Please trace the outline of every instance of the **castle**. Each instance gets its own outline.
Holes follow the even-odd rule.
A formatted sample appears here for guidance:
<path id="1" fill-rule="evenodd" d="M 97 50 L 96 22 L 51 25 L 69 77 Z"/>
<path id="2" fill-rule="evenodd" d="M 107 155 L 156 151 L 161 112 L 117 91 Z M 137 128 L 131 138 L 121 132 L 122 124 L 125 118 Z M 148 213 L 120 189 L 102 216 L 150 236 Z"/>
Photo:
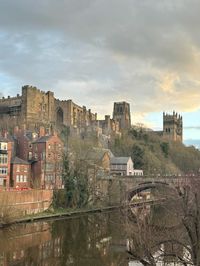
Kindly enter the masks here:
<path id="1" fill-rule="evenodd" d="M 54 97 L 54 93 L 50 91 L 45 92 L 40 90 L 35 87 L 26 85 L 22 87 L 22 94 L 15 97 L 4 98 L 0 99 L 0 120 L 5 129 L 17 126 L 24 127 L 27 129 L 32 130 L 38 129 L 40 126 L 44 126 L 46 129 L 54 127 L 58 128 L 63 125 L 68 126 L 72 134 L 75 133 L 79 134 L 88 130 L 94 129 L 99 131 L 103 134 L 107 135 L 113 132 L 118 133 L 123 129 L 127 129 L 131 126 L 130 107 L 128 103 L 124 102 L 116 103 L 114 104 L 113 119 L 111 119 L 109 115 L 105 116 L 105 120 L 97 120 L 97 113 L 92 113 L 90 109 L 88 109 L 84 106 L 80 106 L 76 104 L 71 100 L 66 100 L 62 101 Z"/>
<path id="2" fill-rule="evenodd" d="M 70 128 L 70 133 L 80 135 L 86 132 L 95 132 L 98 136 L 101 135 L 110 136 L 112 133 L 120 135 L 122 130 L 131 128 L 131 116 L 129 103 L 125 102 L 115 102 L 113 110 L 113 119 L 109 115 L 105 115 L 105 119 L 101 120 L 97 120 L 97 113 L 92 112 L 84 106 L 80 106 L 74 103 L 71 99 L 63 101 L 55 98 L 53 92 L 49 91 L 45 92 L 40 90 L 35 87 L 26 85 L 22 87 L 22 92 L 20 96 L 19 93 L 16 97 L 0 98 L 0 127 L 7 129 L 17 126 L 25 128 L 29 130 L 36 130 L 43 126 L 47 131 L 53 128 L 58 129 L 64 125 Z M 182 142 L 183 134 L 183 126 L 182 117 L 176 113 L 174 111 L 172 115 L 163 113 L 163 131 L 157 133 L 163 136 L 164 139 L 168 141 L 173 141 Z"/>

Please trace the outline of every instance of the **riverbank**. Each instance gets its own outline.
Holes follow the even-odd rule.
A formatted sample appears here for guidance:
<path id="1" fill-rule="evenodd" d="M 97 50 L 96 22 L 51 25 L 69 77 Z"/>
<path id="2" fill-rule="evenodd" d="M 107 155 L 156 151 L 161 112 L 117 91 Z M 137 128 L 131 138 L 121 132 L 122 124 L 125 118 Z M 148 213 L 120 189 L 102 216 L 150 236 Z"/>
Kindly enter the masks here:
<path id="1" fill-rule="evenodd" d="M 45 220 L 59 219 L 64 218 L 64 219 L 69 218 L 74 218 L 74 217 L 92 213 L 111 211 L 122 208 L 125 208 L 130 206 L 134 207 L 138 207 L 151 204 L 150 205 L 159 203 L 165 199 L 160 199 L 158 200 L 147 200 L 139 202 L 135 202 L 126 204 L 117 205 L 102 207 L 95 208 L 75 209 L 57 209 L 53 211 L 46 211 L 42 213 L 37 214 L 24 217 L 20 219 L 13 220 L 6 224 L 3 224 L 1 227 L 9 226 L 14 224 L 21 223 L 28 223 L 36 221 Z"/>

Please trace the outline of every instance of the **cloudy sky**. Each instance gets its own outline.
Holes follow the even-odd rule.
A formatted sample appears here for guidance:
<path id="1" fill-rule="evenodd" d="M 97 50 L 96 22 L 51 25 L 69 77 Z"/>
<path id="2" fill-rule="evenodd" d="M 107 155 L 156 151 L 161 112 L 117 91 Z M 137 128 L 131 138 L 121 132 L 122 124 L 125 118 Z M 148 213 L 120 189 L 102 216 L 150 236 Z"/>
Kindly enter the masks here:
<path id="1" fill-rule="evenodd" d="M 21 87 L 26 84 L 33 85 L 43 90 L 52 90 L 57 98 L 64 99 L 72 99 L 80 105 L 86 105 L 101 116 L 105 114 L 112 114 L 113 101 L 125 100 L 131 103 L 132 123 L 142 122 L 155 129 L 162 129 L 162 112 L 175 110 L 183 114 L 184 122 L 184 139 L 200 139 L 200 36 L 199 32 L 200 18 L 200 0 L 194 0 L 46 0 L 0 0 L 0 94 L 4 96 L 21 93 Z"/>

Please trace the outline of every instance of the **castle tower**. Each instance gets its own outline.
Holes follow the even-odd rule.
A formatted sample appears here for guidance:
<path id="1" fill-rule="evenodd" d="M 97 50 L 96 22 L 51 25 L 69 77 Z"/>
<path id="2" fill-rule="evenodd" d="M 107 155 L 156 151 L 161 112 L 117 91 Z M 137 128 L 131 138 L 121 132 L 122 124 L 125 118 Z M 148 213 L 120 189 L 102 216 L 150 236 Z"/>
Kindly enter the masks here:
<path id="1" fill-rule="evenodd" d="M 174 110 L 172 115 L 163 112 L 163 135 L 164 139 L 168 140 L 169 141 L 173 141 L 182 142 L 183 134 L 183 125 L 182 116 L 178 115 Z"/>
<path id="2" fill-rule="evenodd" d="M 114 105 L 113 114 L 113 118 L 114 120 L 119 122 L 120 128 L 121 129 L 126 129 L 130 128 L 131 124 L 130 106 L 130 104 L 126 102 L 115 102 Z"/>

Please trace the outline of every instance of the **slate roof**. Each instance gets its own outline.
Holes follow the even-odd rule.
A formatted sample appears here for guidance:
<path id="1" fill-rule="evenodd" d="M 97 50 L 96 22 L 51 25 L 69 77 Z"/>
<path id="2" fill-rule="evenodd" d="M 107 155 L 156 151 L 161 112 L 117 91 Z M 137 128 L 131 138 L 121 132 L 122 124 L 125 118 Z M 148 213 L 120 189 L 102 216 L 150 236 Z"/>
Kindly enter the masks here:
<path id="1" fill-rule="evenodd" d="M 14 164 L 20 164 L 23 165 L 21 164 L 25 165 L 29 165 L 29 162 L 21 159 L 17 157 L 15 157 L 13 158 L 11 163 Z"/>
<path id="2" fill-rule="evenodd" d="M 112 157 L 111 160 L 111 164 L 127 164 L 127 163 L 130 158 L 131 157 Z"/>
<path id="3" fill-rule="evenodd" d="M 5 137 L 7 138 L 1 136 L 0 134 L 0 142 L 13 142 L 13 138 L 9 137 Z"/>
<path id="4" fill-rule="evenodd" d="M 94 148 L 90 150 L 86 156 L 84 153 L 84 157 L 89 160 L 91 160 L 100 161 L 103 157 L 105 153 L 109 153 L 107 154 L 111 157 L 110 158 L 114 156 L 110 150 L 108 149 L 98 148 Z"/>

